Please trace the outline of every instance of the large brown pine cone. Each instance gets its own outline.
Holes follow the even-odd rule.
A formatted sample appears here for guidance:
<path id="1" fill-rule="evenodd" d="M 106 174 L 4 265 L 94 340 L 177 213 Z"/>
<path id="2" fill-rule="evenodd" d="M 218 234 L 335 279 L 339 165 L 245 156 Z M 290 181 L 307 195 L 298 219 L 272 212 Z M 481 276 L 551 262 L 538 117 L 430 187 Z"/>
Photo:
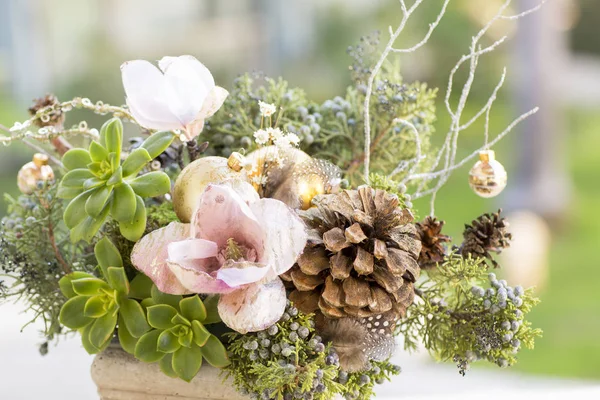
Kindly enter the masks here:
<path id="1" fill-rule="evenodd" d="M 472 221 L 471 225 L 466 224 L 463 235 L 464 239 L 460 249 L 461 255 L 465 257 L 470 256 L 474 258 L 480 258 L 488 260 L 494 267 L 498 267 L 498 263 L 493 258 L 491 253 L 499 253 L 505 248 L 509 247 L 512 236 L 507 230 L 508 224 L 500 214 L 502 210 L 500 208 L 497 213 L 488 213 L 484 214 Z"/>
<path id="2" fill-rule="evenodd" d="M 308 245 L 294 267 L 283 276 L 294 290 L 289 298 L 305 313 L 320 311 L 328 318 L 341 318 L 345 317 L 364 318 L 386 313 L 386 320 L 404 316 L 407 308 L 412 303 L 414 296 L 414 283 L 420 272 L 417 261 L 421 247 L 410 211 L 398 207 L 399 203 L 397 196 L 364 185 L 357 190 L 345 190 L 339 193 L 317 196 L 313 201 L 314 207 L 300 214 L 310 230 Z"/>

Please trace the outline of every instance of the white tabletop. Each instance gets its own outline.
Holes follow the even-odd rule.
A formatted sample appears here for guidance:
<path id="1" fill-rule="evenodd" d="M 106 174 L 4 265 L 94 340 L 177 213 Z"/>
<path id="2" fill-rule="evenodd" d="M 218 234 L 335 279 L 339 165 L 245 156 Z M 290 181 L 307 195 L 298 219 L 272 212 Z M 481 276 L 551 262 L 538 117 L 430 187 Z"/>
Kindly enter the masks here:
<path id="1" fill-rule="evenodd" d="M 20 333 L 20 329 L 28 320 L 28 316 L 19 312 L 23 307 L 10 303 L 0 304 L 0 400 L 98 400 L 97 394 L 89 373 L 92 358 L 83 349 L 76 335 L 63 340 L 56 346 L 50 346 L 49 354 L 43 357 L 39 354 L 37 346 L 41 341 L 37 327 L 31 325 Z M 427 400 L 439 399 L 452 400 L 478 400 L 491 399 L 514 400 L 556 399 L 564 400 L 570 397 L 577 400 L 600 399 L 600 385 L 586 382 L 536 378 L 515 374 L 509 370 L 475 369 L 468 372 L 466 377 L 461 377 L 454 366 L 431 363 L 428 356 L 423 354 L 411 355 L 400 353 L 393 360 L 402 367 L 403 373 L 392 382 L 379 387 L 377 398 Z"/>

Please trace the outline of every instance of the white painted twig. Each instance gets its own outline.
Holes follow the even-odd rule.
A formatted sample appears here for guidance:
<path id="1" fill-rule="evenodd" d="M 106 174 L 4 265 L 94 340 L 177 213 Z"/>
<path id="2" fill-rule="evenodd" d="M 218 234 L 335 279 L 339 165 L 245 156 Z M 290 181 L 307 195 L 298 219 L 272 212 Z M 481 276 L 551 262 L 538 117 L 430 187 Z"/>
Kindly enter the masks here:
<path id="1" fill-rule="evenodd" d="M 408 9 L 404 0 L 399 0 L 403 15 L 398 27 L 394 31 L 390 26 L 390 37 L 379 59 L 372 70 L 367 83 L 367 89 L 365 97 L 363 114 L 364 118 L 364 155 L 364 178 L 366 183 L 369 183 L 371 146 L 370 100 L 372 95 L 374 82 L 383 64 L 391 52 L 406 53 L 414 52 L 428 42 L 434 30 L 438 26 L 446 11 L 449 0 L 445 0 L 441 10 L 434 22 L 430 24 L 428 31 L 422 40 L 410 47 L 405 49 L 394 49 L 394 44 L 404 29 L 410 17 L 417 9 L 424 0 L 416 0 L 410 8 Z"/>

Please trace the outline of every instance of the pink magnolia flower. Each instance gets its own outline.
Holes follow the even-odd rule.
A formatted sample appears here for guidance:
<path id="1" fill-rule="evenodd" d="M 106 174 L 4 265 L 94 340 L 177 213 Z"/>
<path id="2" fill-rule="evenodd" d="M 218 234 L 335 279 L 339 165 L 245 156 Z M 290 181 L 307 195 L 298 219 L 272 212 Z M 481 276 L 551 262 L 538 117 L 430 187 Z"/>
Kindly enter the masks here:
<path id="1" fill-rule="evenodd" d="M 132 114 L 142 126 L 149 129 L 164 130 L 182 130 L 189 141 L 202 131 L 205 119 L 211 116 L 220 108 L 228 94 L 226 90 L 215 85 L 213 77 L 209 70 L 193 56 L 185 55 L 177 57 L 163 57 L 158 63 L 160 70 L 148 61 L 140 60 L 128 61 L 121 65 L 122 79 L 126 95 L 126 102 Z"/>
<path id="2" fill-rule="evenodd" d="M 209 185 L 201 197 L 190 224 L 174 222 L 143 237 L 134 247 L 131 258 L 135 267 L 151 278 L 161 291 L 172 294 L 215 293 L 221 294 L 218 307 L 221 318 L 231 328 L 241 333 L 261 330 L 277 322 L 284 312 L 286 301 L 286 293 L 282 282 L 278 276 L 291 268 L 305 247 L 307 236 L 303 223 L 293 211 L 282 202 L 274 199 L 261 199 L 250 184 L 232 180 L 229 184 Z"/>

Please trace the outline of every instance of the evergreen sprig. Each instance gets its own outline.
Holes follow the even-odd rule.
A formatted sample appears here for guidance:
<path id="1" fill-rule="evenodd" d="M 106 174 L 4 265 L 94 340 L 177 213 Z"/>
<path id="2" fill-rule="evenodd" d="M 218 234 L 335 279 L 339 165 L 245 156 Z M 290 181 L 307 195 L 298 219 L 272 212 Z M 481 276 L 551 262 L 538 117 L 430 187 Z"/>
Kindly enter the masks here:
<path id="1" fill-rule="evenodd" d="M 369 370 L 350 373 L 340 370 L 339 359 L 334 349 L 322 340 L 315 330 L 313 316 L 302 313 L 289 302 L 286 311 L 278 323 L 263 331 L 242 335 L 235 333 L 227 334 L 230 340 L 228 346 L 231 363 L 226 369 L 226 378 L 231 377 L 235 385 L 241 393 L 248 394 L 254 399 L 274 399 L 278 400 L 307 399 L 324 400 L 334 398 L 337 393 L 349 399 L 368 399 L 374 395 L 374 385 L 382 383 L 400 372 L 399 368 L 388 362 L 372 362 Z"/>
<path id="2" fill-rule="evenodd" d="M 416 292 L 420 297 L 408 311 L 407 317 L 398 328 L 398 333 L 404 337 L 405 349 L 415 350 L 420 341 L 438 359 L 443 361 L 454 360 L 463 375 L 473 361 L 486 360 L 502 367 L 513 365 L 517 360 L 516 354 L 522 347 L 533 348 L 535 338 L 541 336 L 541 330 L 532 328 L 526 316 L 539 301 L 533 294 L 532 288 L 525 290 L 519 286 L 512 288 L 503 280 L 497 280 L 494 273 L 488 274 L 486 266 L 478 259 L 464 258 L 452 252 L 436 269 L 428 271 L 428 275 Z"/>
<path id="3" fill-rule="evenodd" d="M 258 101 L 274 104 L 278 111 L 273 117 L 276 126 L 298 135 L 301 140 L 299 147 L 313 157 L 326 159 L 337 165 L 346 173 L 346 177 L 353 186 L 363 183 L 360 170 L 364 159 L 364 132 L 363 107 L 366 88 L 361 74 L 357 74 L 357 58 L 366 65 L 365 52 L 350 52 L 355 61 L 351 68 L 354 84 L 348 87 L 345 94 L 325 101 L 321 104 L 308 99 L 304 91 L 298 88 L 291 88 L 283 78 L 274 79 L 255 74 L 243 74 L 235 80 L 234 86 L 220 111 L 212 117 L 203 132 L 203 138 L 211 143 L 212 147 L 207 151 L 206 155 L 219 155 L 227 157 L 233 151 L 241 149 L 247 152 L 257 149 L 251 135 L 263 126 Z M 388 63 L 379 74 L 371 107 L 373 133 L 371 163 L 373 172 L 388 176 L 403 161 L 413 160 L 416 155 L 416 141 L 413 132 L 408 126 L 396 123 L 398 118 L 410 122 L 418 132 L 422 154 L 427 154 L 430 148 L 429 137 L 434 132 L 436 90 L 428 89 L 426 85 L 418 82 L 406 84 L 401 79 L 399 63 Z M 421 161 L 418 168 L 426 168 L 428 163 Z M 400 172 L 397 178 L 404 177 Z"/>
<path id="4" fill-rule="evenodd" d="M 58 282 L 65 274 L 75 271 L 91 272 L 93 268 L 89 263 L 93 255 L 90 249 L 82 243 L 70 244 L 68 231 L 62 222 L 63 202 L 56 197 L 57 185 L 52 182 L 39 182 L 36 190 L 30 195 L 21 195 L 17 199 L 5 194 L 4 198 L 8 206 L 8 215 L 2 219 L 2 225 L 0 229 L 0 301 L 10 299 L 21 299 L 33 316 L 29 324 L 39 320 L 43 321 L 43 335 L 46 341 L 56 339 L 64 330 L 59 321 L 60 309 L 66 300 L 60 292 Z M 44 355 L 47 351 L 48 347 L 46 342 L 39 349 Z M 8 278 L 8 284 L 3 283 L 1 278 Z"/>

